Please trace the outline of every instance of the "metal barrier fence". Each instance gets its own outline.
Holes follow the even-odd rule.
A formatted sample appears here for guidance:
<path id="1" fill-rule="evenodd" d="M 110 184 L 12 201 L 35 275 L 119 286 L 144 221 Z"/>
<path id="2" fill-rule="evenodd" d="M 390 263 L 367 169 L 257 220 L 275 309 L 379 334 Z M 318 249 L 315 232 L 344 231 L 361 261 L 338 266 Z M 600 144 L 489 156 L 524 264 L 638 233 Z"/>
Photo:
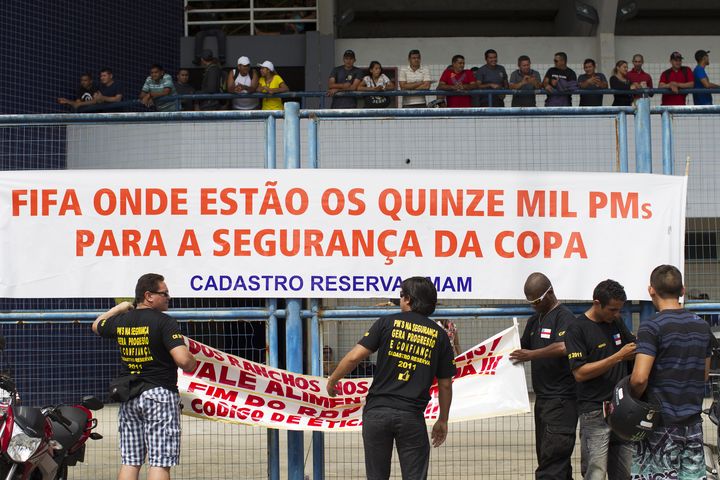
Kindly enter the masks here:
<path id="1" fill-rule="evenodd" d="M 483 168 L 573 171 L 651 171 L 653 154 L 664 161 L 655 170 L 667 173 L 684 168 L 686 153 L 697 158 L 706 179 L 715 172 L 706 145 L 714 146 L 711 131 L 720 111 L 717 107 L 653 108 L 640 101 L 637 107 L 502 109 L 434 109 L 374 111 L 298 110 L 298 105 L 288 104 L 285 112 L 201 112 L 0 116 L 0 160 L 2 169 L 79 168 L 94 155 L 111 156 L 113 147 L 136 159 L 103 167 L 196 166 L 225 167 L 256 166 L 277 167 L 278 132 L 282 132 L 286 168 L 312 167 L 393 168 Z M 323 374 L 322 345 L 333 346 L 336 361 L 353 345 L 370 320 L 389 311 L 372 307 L 376 301 L 313 301 L 304 308 L 300 300 L 269 300 L 267 305 L 238 299 L 175 299 L 171 313 L 181 320 L 185 334 L 217 348 L 277 367 L 285 356 L 286 369 Z M 90 335 L 87 322 L 114 303 L 114 299 L 0 299 L 2 334 L 8 337 L 7 359 L 18 379 L 21 393 L 28 404 L 72 400 L 85 393 L 103 393 L 119 364 L 114 347 Z M 341 475 L 352 478 L 363 475 L 362 446 L 357 434 L 280 433 L 184 418 L 183 463 L 175 472 L 175 478 L 277 478 L 302 479 L 305 473 L 316 479 Z M 521 415 L 452 425 L 448 444 L 433 452 L 431 477 L 490 478 L 531 478 L 535 465 L 532 415 Z M 526 307 L 499 305 L 491 308 L 478 306 L 476 299 L 443 306 L 434 317 L 456 317 L 464 348 L 502 329 L 514 315 L 524 319 L 532 312 Z M 86 464 L 73 470 L 73 478 L 112 478 L 118 464 L 115 438 L 110 428 L 104 441 L 89 446 Z M 707 264 L 685 270 L 694 283 L 703 278 L 709 300 L 718 301 L 718 279 L 704 256 Z M 172 164 L 173 146 L 185 152 L 199 142 L 204 154 L 194 160 Z M 688 306 L 710 316 L 720 311 L 720 304 L 707 301 Z M 101 425 L 114 425 L 112 405 L 101 414 Z M 649 311 L 647 305 L 635 305 L 635 320 Z M 683 130 L 693 131 L 682 143 L 672 141 Z M 140 133 L 139 123 L 145 131 L 140 148 L 132 140 Z M 711 245 L 709 239 L 699 238 L 700 251 Z M 159 166 L 150 152 L 165 156 Z M 278 340 L 279 328 L 284 325 L 285 341 Z M 700 222 L 716 233 L 717 224 Z M 176 142 L 189 135 L 188 144 Z M 660 147 L 651 141 L 661 136 Z M 714 208 L 709 202 L 698 209 Z M 690 179 L 697 174 L 691 164 Z M 458 150 L 446 149 L 449 142 Z"/>
<path id="2" fill-rule="evenodd" d="M 226 35 L 253 35 L 273 33 L 303 33 L 306 29 L 315 31 L 318 9 L 315 1 L 303 2 L 298 5 L 292 2 L 286 3 L 273 1 L 251 0 L 243 2 L 209 2 L 205 0 L 184 0 L 185 7 L 184 12 L 185 36 L 194 35 L 210 28 L 220 29 L 224 27 Z M 266 29 L 260 31 L 258 25 Z"/>
<path id="3" fill-rule="evenodd" d="M 485 89 L 454 91 L 433 89 L 421 90 L 385 90 L 381 93 L 370 91 L 341 91 L 333 94 L 338 97 L 347 97 L 354 98 L 361 102 L 359 106 L 365 106 L 364 99 L 368 97 L 386 96 L 396 102 L 399 107 L 403 96 L 424 96 L 428 102 L 428 107 L 441 107 L 446 97 L 460 96 L 486 100 L 489 105 L 498 104 L 492 100 L 499 95 L 508 100 L 515 96 L 526 97 L 533 96 L 540 107 L 546 99 L 552 97 L 567 97 L 576 101 L 586 95 L 601 95 L 609 101 L 614 99 L 614 95 L 633 96 L 640 98 L 649 98 L 653 96 L 673 93 L 669 88 L 649 88 L 632 90 L 630 95 L 627 90 L 605 89 L 577 89 L 561 92 L 557 91 L 549 92 L 542 88 L 533 90 Z M 211 100 L 221 103 L 235 99 L 250 98 L 264 99 L 277 98 L 300 103 L 302 109 L 308 99 L 319 99 L 319 108 L 330 108 L 332 97 L 325 91 L 291 91 L 289 92 L 268 94 L 264 93 L 211 93 L 199 93 L 180 95 L 169 95 L 155 99 L 156 104 L 175 103 L 175 109 L 179 111 L 183 101 L 192 102 Z M 138 99 L 109 104 L 105 103 L 73 106 L 67 106 L 70 110 L 86 113 L 132 111 L 140 112 L 152 110 L 156 107 L 147 107 Z M 679 90 L 680 94 L 689 95 L 694 93 L 713 94 L 720 94 L 720 88 L 689 88 Z M 392 105 L 379 110 L 393 110 Z M 501 107 L 505 105 L 504 101 L 499 103 Z"/>
<path id="4" fill-rule="evenodd" d="M 26 405 L 41 405 L 78 402 L 84 395 L 94 395 L 106 401 L 109 380 L 119 375 L 120 360 L 117 346 L 114 342 L 99 338 L 91 332 L 87 314 L 66 312 L 63 320 L 33 320 L 17 321 L 3 320 L 0 324 L 0 333 L 7 340 L 7 348 L 2 357 L 2 370 L 10 372 L 16 380 L 22 403 Z M 174 469 L 173 477 L 186 479 L 205 478 L 234 478 L 238 471 L 243 471 L 242 478 L 267 479 L 267 431 L 257 428 L 203 421 L 192 417 L 182 416 L 183 444 L 180 465 Z M 266 361 L 266 320 L 210 318 L 203 321 L 179 320 L 183 334 L 219 349 L 261 363 Z M 70 469 L 70 478 L 91 480 L 114 478 L 120 463 L 117 438 L 117 404 L 109 403 L 98 414 L 98 432 L 104 436 L 103 440 L 89 442 L 84 462 Z M 237 310 L 233 316 L 241 316 Z"/>

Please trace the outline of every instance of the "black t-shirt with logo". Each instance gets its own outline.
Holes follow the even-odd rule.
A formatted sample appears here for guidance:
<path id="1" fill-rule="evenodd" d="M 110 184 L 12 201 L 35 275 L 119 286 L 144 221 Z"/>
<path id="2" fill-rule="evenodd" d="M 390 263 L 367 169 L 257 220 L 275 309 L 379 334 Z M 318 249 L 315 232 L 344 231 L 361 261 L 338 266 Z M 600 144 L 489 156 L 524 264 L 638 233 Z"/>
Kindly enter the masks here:
<path id="1" fill-rule="evenodd" d="M 377 351 L 377 367 L 373 381 L 368 393 L 365 411 L 377 407 L 389 407 L 404 411 L 423 412 L 430 400 L 429 389 L 436 378 L 452 378 L 455 374 L 454 355 L 447 333 L 429 318 L 414 312 L 403 312 L 379 318 L 370 328 L 358 343 L 373 352 Z"/>
<path id="2" fill-rule="evenodd" d="M 544 78 L 547 78 L 568 81 L 577 81 L 577 75 L 572 69 L 568 68 L 562 69 L 555 67 L 550 67 L 546 73 Z"/>
<path id="3" fill-rule="evenodd" d="M 619 330 L 615 323 L 593 322 L 584 314 L 577 317 L 576 321 L 571 324 L 565 335 L 565 342 L 571 371 L 588 363 L 597 362 L 614 354 L 620 350 L 625 343 Z M 601 409 L 603 401 L 610 400 L 615 386 L 621 379 L 628 375 L 627 362 L 622 361 L 616 364 L 609 370 L 602 375 L 586 381 L 577 383 L 578 412 L 583 413 Z"/>
<path id="4" fill-rule="evenodd" d="M 170 353 L 173 348 L 184 345 L 183 337 L 176 321 L 171 317 L 161 312 L 148 308 L 143 308 L 129 311 L 101 321 L 98 327 L 98 332 L 102 337 L 116 339 L 120 350 L 123 375 L 132 374 L 138 375 L 147 383 L 153 386 L 160 386 L 177 392 L 177 367 Z"/>
<path id="5" fill-rule="evenodd" d="M 551 398 L 576 398 L 576 383 L 568 364 L 567 356 L 560 356 L 552 358 L 544 358 L 531 361 L 532 384 L 534 392 L 538 397 Z M 560 305 L 544 315 L 537 313 L 529 318 L 520 342 L 523 349 L 535 350 L 546 347 L 557 342 L 563 342 L 568 328 L 575 320 L 574 314 L 564 305 Z"/>
<path id="6" fill-rule="evenodd" d="M 95 87 L 91 85 L 88 89 L 83 86 L 80 86 L 77 91 L 76 95 L 76 99 L 84 102 L 88 102 L 92 100 L 94 95 L 97 91 Z"/>

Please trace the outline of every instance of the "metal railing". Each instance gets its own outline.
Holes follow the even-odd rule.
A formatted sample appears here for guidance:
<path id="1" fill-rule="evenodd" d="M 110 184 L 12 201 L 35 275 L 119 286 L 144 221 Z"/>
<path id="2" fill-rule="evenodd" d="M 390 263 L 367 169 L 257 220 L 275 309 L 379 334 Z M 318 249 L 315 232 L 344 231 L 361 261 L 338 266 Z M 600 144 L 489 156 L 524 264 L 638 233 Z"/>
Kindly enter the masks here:
<path id="1" fill-rule="evenodd" d="M 654 88 L 650 89 L 624 90 L 604 89 L 590 90 L 578 89 L 566 92 L 549 92 L 543 89 L 532 90 L 490 89 L 459 91 L 450 91 L 433 89 L 425 90 L 354 91 L 340 91 L 331 96 L 325 91 L 300 91 L 271 94 L 261 93 L 240 94 L 230 93 L 218 93 L 210 94 L 200 93 L 159 97 L 155 101 L 161 104 L 172 102 L 176 103 L 176 109 L 180 110 L 182 101 L 197 101 L 218 100 L 223 101 L 252 98 L 262 99 L 269 98 L 277 98 L 302 102 L 309 98 L 316 98 L 321 99 L 321 108 L 326 108 L 327 100 L 334 96 L 341 97 L 360 98 L 381 96 L 389 97 L 424 96 L 445 97 L 452 96 L 487 97 L 488 104 L 492 104 L 492 98 L 500 95 L 507 96 L 533 96 L 542 95 L 550 97 L 555 96 L 561 97 L 591 95 L 621 95 L 642 98 L 647 98 L 656 94 L 675 94 L 669 89 Z M 79 112 L 90 113 L 101 111 L 145 111 L 149 110 L 140 100 L 136 99 L 122 102 L 97 104 L 69 108 Z M 695 93 L 714 94 L 720 94 L 720 88 L 692 88 L 679 90 L 679 94 L 686 95 Z M 483 108 L 509 108 L 507 107 L 479 107 Z M 379 110 L 391 109 L 394 107 L 387 107 Z"/>
<path id="2" fill-rule="evenodd" d="M 249 26 L 249 35 L 255 35 L 259 33 L 255 28 L 259 25 L 271 25 L 284 24 L 295 25 L 300 24 L 313 26 L 317 24 L 318 9 L 316 5 L 310 6 L 290 6 L 268 7 L 255 6 L 262 1 L 254 0 L 237 1 L 237 7 L 224 7 L 215 8 L 207 0 L 185 0 L 184 19 L 185 36 L 190 36 L 190 26 L 215 28 L 241 26 Z M 221 0 L 224 5 L 229 3 L 225 0 Z M 292 4 L 298 2 L 288 2 Z"/>

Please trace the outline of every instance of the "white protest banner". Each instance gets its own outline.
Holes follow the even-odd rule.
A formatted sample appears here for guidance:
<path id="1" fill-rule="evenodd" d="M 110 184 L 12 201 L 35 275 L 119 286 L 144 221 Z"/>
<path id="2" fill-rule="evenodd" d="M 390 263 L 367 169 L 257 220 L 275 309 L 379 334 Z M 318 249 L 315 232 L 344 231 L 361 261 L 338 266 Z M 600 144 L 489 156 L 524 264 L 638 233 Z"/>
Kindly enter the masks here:
<path id="1" fill-rule="evenodd" d="M 191 416 L 219 421 L 290 430 L 351 431 L 360 429 L 362 424 L 362 410 L 372 379 L 344 379 L 336 385 L 340 393 L 335 397 L 329 397 L 326 392 L 327 378 L 297 374 L 255 363 L 217 350 L 187 338 L 186 343 L 199 362 L 195 371 L 188 374 L 178 371 L 178 386 L 183 406 L 183 413 Z M 453 397 L 449 422 L 455 422 L 521 413 L 530 411 L 524 368 L 509 361 L 508 354 L 521 346 L 517 326 L 513 326 L 484 341 L 456 358 L 457 373 L 453 380 Z M 428 424 L 434 423 L 439 414 L 437 383 L 430 388 L 431 399 L 424 413 Z"/>
<path id="2" fill-rule="evenodd" d="M 135 279 L 151 270 L 164 274 L 174 297 L 397 297 L 402 279 L 421 274 L 436 283 L 440 298 L 523 298 L 522 282 L 530 272 L 541 271 L 550 277 L 561 298 L 588 299 L 596 283 L 610 277 L 623 284 L 630 299 L 644 299 L 650 270 L 662 262 L 683 268 L 686 177 L 639 174 L 465 171 L 187 169 L 181 170 L 103 171 L 21 171 L 0 173 L 0 244 L 5 254 L 0 257 L 0 297 L 120 297 L 130 295 Z"/>

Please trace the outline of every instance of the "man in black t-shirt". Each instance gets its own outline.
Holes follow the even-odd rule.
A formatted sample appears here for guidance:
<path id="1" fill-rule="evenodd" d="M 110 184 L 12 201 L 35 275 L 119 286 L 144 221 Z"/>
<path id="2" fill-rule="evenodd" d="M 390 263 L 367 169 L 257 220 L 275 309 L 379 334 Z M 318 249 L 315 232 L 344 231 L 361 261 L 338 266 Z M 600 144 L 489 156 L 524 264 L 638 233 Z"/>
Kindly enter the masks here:
<path id="1" fill-rule="evenodd" d="M 128 302 L 122 302 L 97 318 L 92 326 L 92 330 L 102 337 L 115 339 L 120 349 L 123 375 L 133 376 L 131 398 L 121 403 L 118 416 L 121 457 L 122 463 L 118 478 L 136 480 L 147 455 L 149 466 L 148 478 L 170 478 L 170 468 L 179 463 L 180 445 L 180 401 L 177 386 L 177 367 L 189 372 L 196 368 L 196 360 L 185 345 L 176 321 L 162 312 L 168 309 L 170 295 L 163 277 L 157 274 L 145 274 L 138 280 L 135 291 L 135 306 Z"/>
<path id="2" fill-rule="evenodd" d="M 536 312 L 528 321 L 521 340 L 521 349 L 511 352 L 509 359 L 514 362 L 531 361 L 532 384 L 536 397 L 534 409 L 536 448 L 538 464 L 535 474 L 536 480 L 572 480 L 571 456 L 575 445 L 577 419 L 576 390 L 576 382 L 570 370 L 567 359 L 564 338 L 567 328 L 575 321 L 575 317 L 571 311 L 557 300 L 550 280 L 543 273 L 535 272 L 528 277 L 524 286 L 524 292 L 527 299 Z"/>
<path id="3" fill-rule="evenodd" d="M 623 287 L 615 280 L 605 280 L 597 285 L 593 293 L 593 306 L 572 323 L 566 332 L 565 341 L 570 367 L 577 383 L 577 397 L 580 416 L 581 469 L 584 480 L 604 480 L 606 476 L 610 480 L 629 480 L 634 445 L 621 439 L 612 433 L 603 416 L 603 402 L 611 399 L 616 384 L 628 374 L 627 361 L 633 358 L 636 346 L 628 331 L 620 325 L 620 312 L 627 298 Z"/>
<path id="4" fill-rule="evenodd" d="M 447 333 L 427 316 L 434 312 L 438 294 L 432 282 L 422 277 L 412 277 L 403 281 L 400 296 L 401 313 L 382 317 L 375 322 L 358 343 L 342 360 L 328 380 L 327 391 L 331 397 L 336 396 L 336 383 L 377 350 L 377 366 L 363 412 L 363 439 L 367 479 L 377 480 L 389 478 L 393 443 L 396 442 L 403 478 L 418 480 L 427 478 L 430 449 L 424 415 L 425 408 L 430 400 L 429 389 L 437 377 L 439 401 L 439 416 L 432 430 L 433 446 L 438 447 L 444 442 L 447 435 L 449 410 L 452 398 L 452 379 L 455 374 L 453 351 Z"/>
<path id="5" fill-rule="evenodd" d="M 554 57 L 554 67 L 551 67 L 546 73 L 543 82 L 543 86 L 549 94 L 546 100 L 546 106 L 571 106 L 571 96 L 557 94 L 557 92 L 569 91 L 577 88 L 577 76 L 575 72 L 567 66 L 567 54 L 564 52 L 557 52 Z"/>
<path id="6" fill-rule="evenodd" d="M 97 90 L 93 84 L 92 76 L 88 73 L 82 73 L 80 77 L 80 84 L 77 91 L 75 100 L 71 100 L 63 97 L 57 99 L 58 104 L 68 105 L 77 110 L 82 107 L 94 104 L 94 95 Z"/>
<path id="7" fill-rule="evenodd" d="M 114 106 L 123 100 L 123 95 L 120 83 L 114 80 L 114 74 L 110 68 L 105 67 L 100 70 L 100 86 L 97 92 L 93 96 L 93 100 L 95 104 L 107 104 L 107 107 L 102 110 L 92 110 L 95 112 L 117 112 L 123 110 Z"/>

